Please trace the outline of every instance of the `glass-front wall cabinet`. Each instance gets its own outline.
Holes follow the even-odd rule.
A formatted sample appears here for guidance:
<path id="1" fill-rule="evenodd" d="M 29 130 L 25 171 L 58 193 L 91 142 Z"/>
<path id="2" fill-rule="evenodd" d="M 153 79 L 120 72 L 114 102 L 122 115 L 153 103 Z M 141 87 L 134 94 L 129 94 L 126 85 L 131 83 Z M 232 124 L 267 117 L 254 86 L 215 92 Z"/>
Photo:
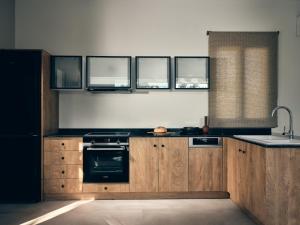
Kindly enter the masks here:
<path id="1" fill-rule="evenodd" d="M 164 56 L 160 57 L 148 56 L 137 56 L 136 59 L 136 88 L 139 89 L 169 89 L 170 87 L 170 57 Z"/>
<path id="2" fill-rule="evenodd" d="M 178 89 L 208 89 L 209 87 L 209 57 L 175 57 L 175 88 Z"/>
<path id="3" fill-rule="evenodd" d="M 131 89 L 131 56 L 86 56 L 86 65 L 87 87 L 90 90 L 106 90 L 115 89 L 113 90 L 122 89 Z"/>
<path id="4" fill-rule="evenodd" d="M 51 56 L 51 88 L 54 89 L 82 89 L 82 57 L 80 56 Z"/>

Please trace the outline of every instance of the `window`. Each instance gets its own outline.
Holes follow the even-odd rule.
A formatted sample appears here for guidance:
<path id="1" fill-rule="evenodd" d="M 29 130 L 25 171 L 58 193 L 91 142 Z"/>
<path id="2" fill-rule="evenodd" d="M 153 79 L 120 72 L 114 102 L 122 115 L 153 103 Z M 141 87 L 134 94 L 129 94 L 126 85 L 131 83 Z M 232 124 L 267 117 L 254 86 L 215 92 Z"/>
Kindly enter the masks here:
<path id="1" fill-rule="evenodd" d="M 209 32 L 209 54 L 211 58 L 211 87 L 209 95 L 209 106 L 210 126 L 213 127 L 274 127 L 278 124 L 276 118 L 271 117 L 272 109 L 276 107 L 277 103 L 277 56 L 278 32 Z"/>

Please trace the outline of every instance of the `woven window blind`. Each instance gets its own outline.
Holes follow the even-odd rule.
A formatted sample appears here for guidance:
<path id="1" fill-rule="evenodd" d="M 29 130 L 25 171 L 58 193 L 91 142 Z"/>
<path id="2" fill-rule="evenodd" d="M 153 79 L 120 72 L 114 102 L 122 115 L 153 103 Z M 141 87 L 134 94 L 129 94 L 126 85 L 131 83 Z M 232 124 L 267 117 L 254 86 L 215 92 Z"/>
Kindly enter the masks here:
<path id="1" fill-rule="evenodd" d="M 277 126 L 277 118 L 271 118 L 272 109 L 277 106 L 277 61 L 278 39 L 278 32 L 209 32 L 209 55 L 211 58 L 211 86 L 209 94 L 209 109 L 210 127 L 229 127 L 233 128 L 256 127 L 260 127 L 269 128 Z"/>

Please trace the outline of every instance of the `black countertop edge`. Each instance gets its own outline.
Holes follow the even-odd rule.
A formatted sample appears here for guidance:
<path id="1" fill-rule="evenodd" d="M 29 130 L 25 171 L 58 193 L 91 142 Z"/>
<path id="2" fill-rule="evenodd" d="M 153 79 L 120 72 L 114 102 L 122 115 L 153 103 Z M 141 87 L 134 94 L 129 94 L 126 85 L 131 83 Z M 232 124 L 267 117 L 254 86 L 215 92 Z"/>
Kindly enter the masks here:
<path id="1" fill-rule="evenodd" d="M 98 129 L 90 128 L 70 129 L 66 129 L 62 128 L 57 131 L 59 132 L 51 133 L 44 137 L 81 137 L 86 134 L 92 132 L 130 132 L 130 137 L 181 137 L 204 136 L 211 136 L 230 137 L 233 135 L 267 135 L 271 134 L 271 128 L 210 128 L 208 134 L 206 135 L 203 134 L 201 129 L 198 129 L 197 132 L 189 133 L 185 133 L 183 129 L 179 128 L 168 128 L 168 132 L 171 134 L 163 135 L 154 135 L 148 132 L 153 131 L 153 128 L 104 128 Z"/>

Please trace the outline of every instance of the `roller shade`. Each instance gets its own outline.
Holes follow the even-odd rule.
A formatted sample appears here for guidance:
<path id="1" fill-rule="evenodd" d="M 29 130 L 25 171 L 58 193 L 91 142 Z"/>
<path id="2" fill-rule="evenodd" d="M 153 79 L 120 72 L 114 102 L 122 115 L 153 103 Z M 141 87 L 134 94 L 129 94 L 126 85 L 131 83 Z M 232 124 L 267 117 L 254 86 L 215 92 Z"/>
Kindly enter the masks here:
<path id="1" fill-rule="evenodd" d="M 209 32 L 209 55 L 211 58 L 211 86 L 209 94 L 209 107 L 210 127 L 230 127 L 235 128 L 239 127 L 243 128 L 248 127 L 259 127 L 269 128 L 277 126 L 277 118 L 271 118 L 272 109 L 277 106 L 278 86 L 277 70 L 278 32 Z"/>

